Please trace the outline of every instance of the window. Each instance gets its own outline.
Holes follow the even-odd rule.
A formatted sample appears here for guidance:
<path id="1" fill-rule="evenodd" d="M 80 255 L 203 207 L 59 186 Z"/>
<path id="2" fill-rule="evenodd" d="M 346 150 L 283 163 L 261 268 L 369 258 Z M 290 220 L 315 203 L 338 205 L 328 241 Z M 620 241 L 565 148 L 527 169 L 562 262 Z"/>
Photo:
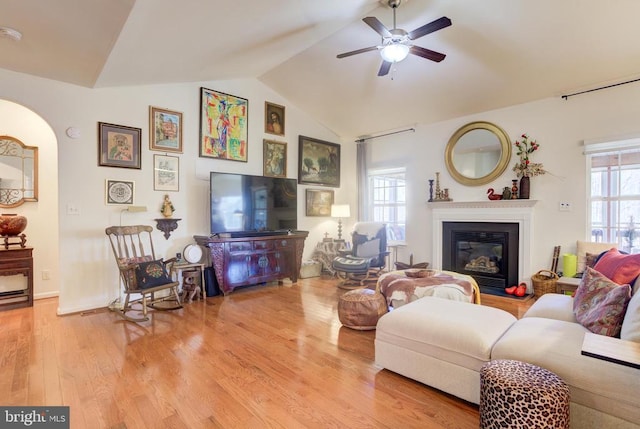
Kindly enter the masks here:
<path id="1" fill-rule="evenodd" d="M 590 180 L 590 220 L 591 240 L 599 242 L 616 242 L 620 250 L 630 253 L 640 253 L 640 227 L 637 223 L 640 215 L 640 148 L 621 150 L 615 150 L 589 154 Z"/>
<path id="2" fill-rule="evenodd" d="M 405 238 L 406 212 L 406 192 L 405 169 L 394 169 L 392 170 L 369 170 L 369 194 L 368 203 L 369 219 L 378 222 L 383 222 L 387 224 L 387 239 L 390 244 L 397 242 L 404 242 Z"/>

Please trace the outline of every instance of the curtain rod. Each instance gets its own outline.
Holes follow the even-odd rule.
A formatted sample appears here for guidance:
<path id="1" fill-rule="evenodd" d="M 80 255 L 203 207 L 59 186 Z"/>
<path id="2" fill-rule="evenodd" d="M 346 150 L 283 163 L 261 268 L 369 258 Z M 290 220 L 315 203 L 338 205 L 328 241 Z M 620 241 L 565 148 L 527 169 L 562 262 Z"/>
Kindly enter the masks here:
<path id="1" fill-rule="evenodd" d="M 640 81 L 640 78 L 636 79 L 609 85 L 583 91 L 561 96 L 564 100 L 566 100 L 570 97 L 587 93 L 604 89 L 606 89 L 618 86 L 636 82 Z"/>
<path id="2" fill-rule="evenodd" d="M 357 140 L 354 141 L 357 143 L 362 143 L 366 141 L 367 140 L 369 140 L 386 136 L 392 135 L 409 131 L 411 131 L 415 132 L 415 128 L 409 128 L 407 129 L 401 130 L 388 133 L 380 135 L 363 138 L 361 138 Z"/>

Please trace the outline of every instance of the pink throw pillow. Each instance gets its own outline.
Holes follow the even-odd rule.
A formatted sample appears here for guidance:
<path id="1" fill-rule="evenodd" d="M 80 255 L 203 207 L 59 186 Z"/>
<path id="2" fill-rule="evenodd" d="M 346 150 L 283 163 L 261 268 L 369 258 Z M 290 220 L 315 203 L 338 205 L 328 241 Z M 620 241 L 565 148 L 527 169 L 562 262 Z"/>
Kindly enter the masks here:
<path id="1" fill-rule="evenodd" d="M 640 254 L 626 254 L 620 253 L 618 249 L 612 248 L 600 258 L 593 268 L 617 284 L 631 284 L 640 274 Z"/>
<path id="2" fill-rule="evenodd" d="M 619 337 L 627 306 L 631 297 L 631 286 L 627 284 L 621 286 L 615 283 L 594 269 L 587 267 L 580 284 L 576 291 L 573 304 L 573 310 L 578 322 L 590 331 L 597 334 L 615 337 Z"/>

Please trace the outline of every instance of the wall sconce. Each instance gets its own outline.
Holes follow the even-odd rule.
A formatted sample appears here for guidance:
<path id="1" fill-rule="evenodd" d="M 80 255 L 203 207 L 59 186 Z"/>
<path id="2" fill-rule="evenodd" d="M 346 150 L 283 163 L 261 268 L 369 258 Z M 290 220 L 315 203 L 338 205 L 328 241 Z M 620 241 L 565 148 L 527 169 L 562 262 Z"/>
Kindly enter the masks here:
<path id="1" fill-rule="evenodd" d="M 347 204 L 331 204 L 331 217 L 338 218 L 338 241 L 342 241 L 342 218 L 350 218 L 350 206 Z"/>
<path id="2" fill-rule="evenodd" d="M 144 212 L 148 211 L 146 206 L 128 206 L 120 211 L 120 226 L 122 226 L 122 214 L 125 212 L 133 213 L 138 212 Z"/>

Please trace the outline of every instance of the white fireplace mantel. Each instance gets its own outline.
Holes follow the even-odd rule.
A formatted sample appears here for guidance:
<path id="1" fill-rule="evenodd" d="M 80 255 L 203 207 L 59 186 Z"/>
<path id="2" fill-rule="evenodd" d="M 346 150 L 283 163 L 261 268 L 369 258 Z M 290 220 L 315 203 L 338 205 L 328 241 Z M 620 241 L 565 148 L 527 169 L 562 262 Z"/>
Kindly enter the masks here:
<path id="1" fill-rule="evenodd" d="M 524 281 L 531 287 L 529 279 L 531 275 L 533 239 L 533 224 L 534 210 L 537 200 L 499 200 L 493 201 L 449 202 L 431 202 L 427 203 L 432 212 L 432 226 L 433 236 L 432 249 L 433 267 L 440 270 L 442 266 L 443 238 L 443 222 L 494 222 L 515 223 L 519 224 L 519 239 L 518 276 L 519 282 Z"/>

